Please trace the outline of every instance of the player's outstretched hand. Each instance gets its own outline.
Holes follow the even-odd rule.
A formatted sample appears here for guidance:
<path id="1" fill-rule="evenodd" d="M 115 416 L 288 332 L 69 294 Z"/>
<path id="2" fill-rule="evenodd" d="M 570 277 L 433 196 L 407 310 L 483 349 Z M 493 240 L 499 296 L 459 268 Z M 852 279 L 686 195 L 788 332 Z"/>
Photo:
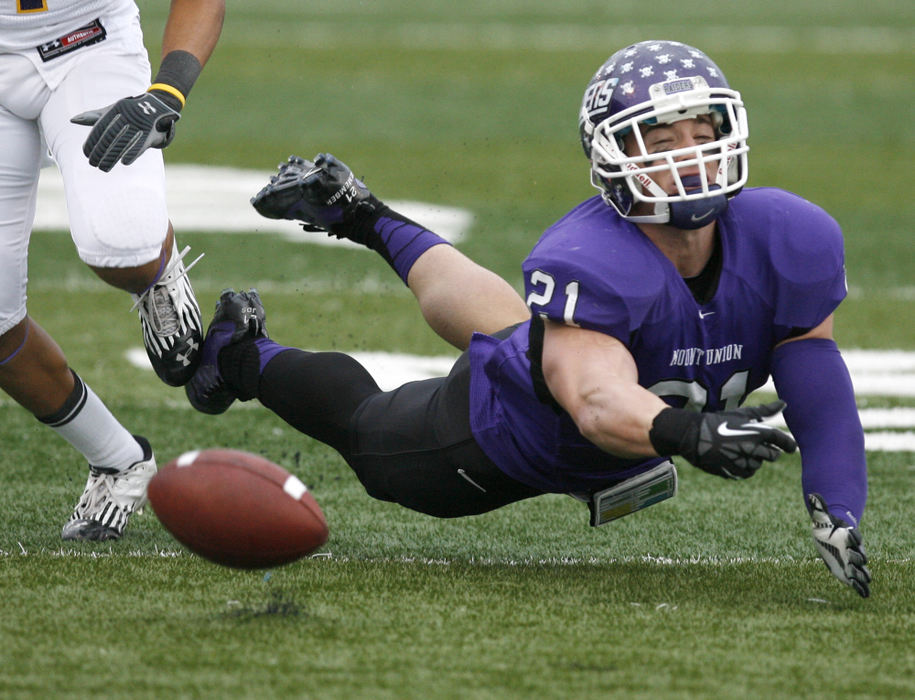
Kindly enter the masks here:
<path id="1" fill-rule="evenodd" d="M 70 118 L 71 123 L 92 127 L 83 147 L 83 151 L 92 166 L 108 173 L 118 161 L 130 166 L 147 148 L 164 148 L 174 139 L 175 125 L 180 116 L 179 112 L 151 93 L 145 93 L 141 95 L 124 98 L 105 108 L 87 111 Z"/>
<path id="2" fill-rule="evenodd" d="M 649 436 L 656 451 L 662 456 L 681 455 L 698 468 L 721 477 L 733 479 L 745 479 L 754 475 L 764 461 L 775 461 L 784 452 L 793 453 L 798 446 L 790 434 L 762 422 L 782 411 L 786 404 L 782 401 L 776 401 L 765 405 L 711 413 L 703 413 L 682 409 L 666 408 L 655 417 Z"/>
<path id="3" fill-rule="evenodd" d="M 262 216 L 273 219 L 285 219 L 302 221 L 304 230 L 315 231 L 325 231 L 339 237 L 352 237 L 351 230 L 359 217 L 374 212 L 380 203 L 346 165 L 329 154 L 320 154 L 312 161 L 293 155 L 279 167 L 278 173 L 251 199 L 251 203 Z"/>
<path id="4" fill-rule="evenodd" d="M 832 574 L 841 582 L 853 588 L 862 597 L 868 597 L 870 593 L 869 585 L 871 581 L 871 575 L 866 566 L 867 558 L 863 546 L 860 532 L 843 520 L 830 514 L 822 495 L 812 492 L 808 496 L 812 525 L 812 532 L 815 545 L 819 554 Z"/>

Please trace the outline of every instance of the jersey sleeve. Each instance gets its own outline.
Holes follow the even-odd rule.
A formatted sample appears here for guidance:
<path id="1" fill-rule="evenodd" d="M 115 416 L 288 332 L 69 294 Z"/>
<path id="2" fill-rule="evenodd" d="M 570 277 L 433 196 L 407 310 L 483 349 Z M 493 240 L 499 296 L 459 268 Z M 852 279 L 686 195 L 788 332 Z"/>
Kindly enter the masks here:
<path id="1" fill-rule="evenodd" d="M 769 251 L 772 272 L 775 276 L 774 293 L 774 323 L 787 335 L 793 329 L 809 329 L 817 326 L 835 310 L 847 294 L 842 233 L 838 223 L 821 208 L 793 194 L 777 191 L 772 207 L 771 236 Z"/>
<path id="2" fill-rule="evenodd" d="M 561 323 L 609 334 L 628 345 L 632 333 L 639 328 L 650 311 L 663 287 L 663 278 L 656 257 L 646 246 L 617 230 L 596 230 L 587 220 L 563 219 L 548 230 L 523 264 L 525 299 L 533 314 Z"/>

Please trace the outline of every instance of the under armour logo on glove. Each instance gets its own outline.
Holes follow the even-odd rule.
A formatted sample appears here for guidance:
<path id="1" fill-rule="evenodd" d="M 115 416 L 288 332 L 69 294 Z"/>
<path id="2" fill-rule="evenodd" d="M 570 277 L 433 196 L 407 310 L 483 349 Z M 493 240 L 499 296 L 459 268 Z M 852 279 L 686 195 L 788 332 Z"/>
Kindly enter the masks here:
<path id="1" fill-rule="evenodd" d="M 106 108 L 86 111 L 71 118 L 72 123 L 93 127 L 83 146 L 83 151 L 92 166 L 108 173 L 119 161 L 129 166 L 148 148 L 164 148 L 172 141 L 175 131 L 175 124 L 180 117 L 178 112 L 154 95 L 145 93 L 138 96 L 124 98 Z"/>

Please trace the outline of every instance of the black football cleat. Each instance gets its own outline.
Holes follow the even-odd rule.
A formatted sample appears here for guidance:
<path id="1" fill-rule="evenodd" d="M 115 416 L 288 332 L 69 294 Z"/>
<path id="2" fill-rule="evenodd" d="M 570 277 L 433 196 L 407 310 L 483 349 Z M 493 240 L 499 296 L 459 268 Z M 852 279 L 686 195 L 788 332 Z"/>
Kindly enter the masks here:
<path id="1" fill-rule="evenodd" d="M 215 415 L 225 412 L 236 399 L 236 395 L 225 383 L 218 370 L 218 356 L 221 349 L 247 338 L 267 337 L 265 322 L 265 312 L 256 290 L 252 289 L 247 292 L 238 292 L 228 289 L 223 291 L 216 304 L 214 317 L 208 328 L 202 349 L 199 366 L 191 379 L 184 387 L 190 404 L 200 412 Z"/>
<path id="2" fill-rule="evenodd" d="M 306 231 L 324 231 L 338 238 L 345 238 L 377 250 L 379 242 L 371 226 L 360 225 L 362 221 L 376 215 L 383 205 L 352 172 L 350 168 L 330 154 L 318 154 L 313 162 L 297 156 L 290 156 L 286 163 L 280 165 L 277 173 L 251 200 L 252 206 L 266 218 L 299 220 Z"/>

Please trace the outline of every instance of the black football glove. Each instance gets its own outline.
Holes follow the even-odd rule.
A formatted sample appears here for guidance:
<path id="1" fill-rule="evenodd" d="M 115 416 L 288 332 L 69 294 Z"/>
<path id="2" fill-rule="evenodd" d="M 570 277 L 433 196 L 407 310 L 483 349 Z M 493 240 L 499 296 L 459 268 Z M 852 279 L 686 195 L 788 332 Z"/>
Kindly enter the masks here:
<path id="1" fill-rule="evenodd" d="M 732 479 L 745 479 L 754 475 L 764 461 L 774 461 L 784 452 L 793 453 L 798 445 L 788 433 L 762 423 L 764 419 L 777 415 L 787 405 L 782 401 L 776 401 L 766 405 L 712 413 L 699 413 L 684 409 L 666 408 L 655 417 L 649 436 L 656 451 L 662 456 L 681 455 L 695 466 L 709 473 Z"/>
<path id="2" fill-rule="evenodd" d="M 154 94 L 148 92 L 141 95 L 124 98 L 105 108 L 87 111 L 70 118 L 71 123 L 92 127 L 82 149 L 92 166 L 108 173 L 119 160 L 129 166 L 148 148 L 165 148 L 174 139 L 175 125 L 180 116 L 179 112 Z"/>
<path id="3" fill-rule="evenodd" d="M 832 515 L 828 512 L 826 503 L 820 494 L 812 493 L 808 495 L 812 523 L 812 532 L 815 545 L 819 554 L 832 574 L 841 582 L 851 587 L 862 597 L 868 597 L 870 593 L 869 584 L 872 576 L 866 566 L 867 558 L 862 543 L 862 538 L 858 530 L 843 520 Z"/>
<path id="4" fill-rule="evenodd" d="M 318 154 L 313 162 L 297 156 L 290 156 L 287 162 L 280 165 L 278 173 L 251 200 L 251 204 L 265 218 L 297 220 L 303 222 L 303 228 L 308 231 L 324 231 L 341 238 L 347 238 L 360 242 L 358 232 L 366 220 L 380 209 L 381 204 L 347 166 L 329 154 Z"/>

